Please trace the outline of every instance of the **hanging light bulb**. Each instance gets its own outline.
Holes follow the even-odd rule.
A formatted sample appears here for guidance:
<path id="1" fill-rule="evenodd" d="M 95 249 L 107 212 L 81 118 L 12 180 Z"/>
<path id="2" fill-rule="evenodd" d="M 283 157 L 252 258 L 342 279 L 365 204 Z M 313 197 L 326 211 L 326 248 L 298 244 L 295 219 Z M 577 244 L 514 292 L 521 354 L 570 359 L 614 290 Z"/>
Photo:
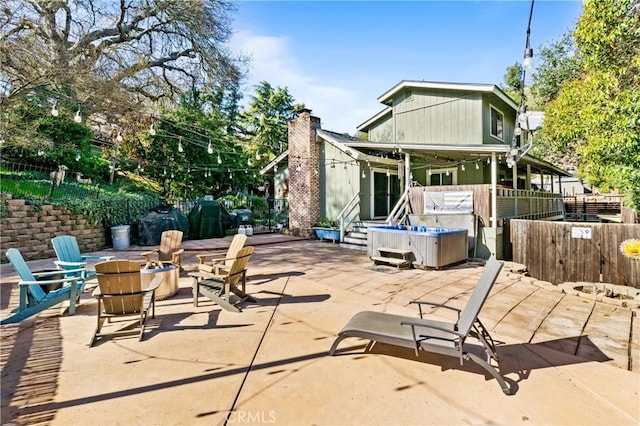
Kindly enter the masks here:
<path id="1" fill-rule="evenodd" d="M 221 154 L 218 154 L 217 161 L 218 164 L 221 164 L 222 162 L 220 155 Z"/>
<path id="2" fill-rule="evenodd" d="M 52 105 L 51 115 L 55 117 L 57 117 L 59 114 L 59 112 L 57 108 L 57 100 L 54 100 L 53 107 Z"/>
<path id="3" fill-rule="evenodd" d="M 446 176 L 449 176 L 450 174 L 449 169 L 447 169 L 446 172 Z"/>
<path id="4" fill-rule="evenodd" d="M 40 149 L 39 149 L 37 153 L 38 156 L 43 156 L 44 154 L 44 150 Z"/>
<path id="5" fill-rule="evenodd" d="M 464 161 L 461 165 L 461 170 L 464 171 L 465 171 L 465 166 Z"/>
<path id="6" fill-rule="evenodd" d="M 163 175 L 167 176 L 166 175 L 167 173 L 166 170 L 166 166 L 163 170 Z"/>
<path id="7" fill-rule="evenodd" d="M 365 171 L 363 169 L 362 174 L 362 179 L 365 179 L 366 177 Z"/>
<path id="8" fill-rule="evenodd" d="M 531 47 L 527 47 L 525 50 L 524 56 L 523 65 L 524 70 L 528 71 L 529 70 L 533 67 L 533 50 Z"/>
<path id="9" fill-rule="evenodd" d="M 432 175 L 432 171 L 430 167 L 428 170 L 428 176 L 431 176 Z"/>
<path id="10" fill-rule="evenodd" d="M 212 144 L 210 139 L 208 145 L 207 150 L 208 154 L 213 154 L 213 149 Z"/>
<path id="11" fill-rule="evenodd" d="M 252 158 L 248 158 L 247 163 L 247 164 L 250 168 L 252 166 L 251 159 Z"/>
<path id="12" fill-rule="evenodd" d="M 301 166 L 298 164 L 296 167 L 296 171 L 299 172 L 301 171 Z"/>
<path id="13" fill-rule="evenodd" d="M 172 180 L 175 176 L 173 171 L 171 174 L 171 175 Z"/>
<path id="14" fill-rule="evenodd" d="M 261 159 L 261 156 L 259 152 L 260 151 L 256 151 L 256 160 L 260 161 L 259 160 Z"/>
<path id="15" fill-rule="evenodd" d="M 118 142 L 122 142 L 123 140 L 123 138 L 121 132 L 118 132 L 116 139 Z"/>
<path id="16" fill-rule="evenodd" d="M 74 122 L 79 123 L 81 123 L 82 119 L 80 109 L 78 109 L 74 117 Z"/>
<path id="17" fill-rule="evenodd" d="M 477 171 L 479 168 L 478 160 L 477 162 L 476 160 L 475 167 Z"/>
<path id="18" fill-rule="evenodd" d="M 490 157 L 487 157 L 487 164 L 490 164 Z"/>
<path id="19" fill-rule="evenodd" d="M 80 154 L 77 154 L 75 158 L 76 163 L 77 162 L 80 161 L 81 157 Z"/>
<path id="20" fill-rule="evenodd" d="M 274 172 L 277 172 L 278 171 L 278 167 L 276 164 L 274 167 Z"/>
<path id="21" fill-rule="evenodd" d="M 178 147 L 178 152 L 183 153 L 184 151 L 184 149 L 182 143 L 182 137 L 180 137 Z"/>

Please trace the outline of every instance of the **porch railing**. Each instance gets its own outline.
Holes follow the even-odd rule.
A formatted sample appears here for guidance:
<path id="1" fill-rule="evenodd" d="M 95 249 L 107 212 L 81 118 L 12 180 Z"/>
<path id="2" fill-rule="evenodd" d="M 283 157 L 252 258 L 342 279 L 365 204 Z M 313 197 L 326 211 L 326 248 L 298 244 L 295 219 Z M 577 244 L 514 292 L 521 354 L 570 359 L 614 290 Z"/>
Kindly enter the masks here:
<path id="1" fill-rule="evenodd" d="M 338 219 L 340 227 L 340 242 L 344 241 L 345 234 L 348 227 L 352 224 L 355 219 L 360 217 L 360 194 L 356 193 L 350 200 L 338 215 Z"/>
<path id="2" fill-rule="evenodd" d="M 386 223 L 390 225 L 404 222 L 408 213 L 410 208 L 409 197 L 409 193 L 412 188 L 407 188 L 394 207 L 386 219 Z"/>

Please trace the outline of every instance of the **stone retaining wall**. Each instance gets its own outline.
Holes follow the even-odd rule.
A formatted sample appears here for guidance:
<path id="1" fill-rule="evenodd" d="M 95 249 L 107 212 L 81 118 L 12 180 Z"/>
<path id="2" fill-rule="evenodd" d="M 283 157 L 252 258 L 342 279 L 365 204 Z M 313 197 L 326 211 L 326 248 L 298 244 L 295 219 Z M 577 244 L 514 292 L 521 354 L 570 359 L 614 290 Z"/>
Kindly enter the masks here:
<path id="1" fill-rule="evenodd" d="M 25 200 L 12 198 L 5 195 L 6 208 L 0 220 L 0 258 L 2 263 L 8 262 L 5 255 L 7 248 L 16 248 L 20 250 L 25 260 L 31 260 L 51 258 L 55 256 L 50 240 L 54 237 L 61 235 L 71 235 L 76 237 L 82 253 L 98 251 L 104 249 L 106 245 L 105 232 L 102 225 L 92 225 L 82 216 L 73 217 L 65 207 L 49 205 L 35 206 L 26 204 Z"/>

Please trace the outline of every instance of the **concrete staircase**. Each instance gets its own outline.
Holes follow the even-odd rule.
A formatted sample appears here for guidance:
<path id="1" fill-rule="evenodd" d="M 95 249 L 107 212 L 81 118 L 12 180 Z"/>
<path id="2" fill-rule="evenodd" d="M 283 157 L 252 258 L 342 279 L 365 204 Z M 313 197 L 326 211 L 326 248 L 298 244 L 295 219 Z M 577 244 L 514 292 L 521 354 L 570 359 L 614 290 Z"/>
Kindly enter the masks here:
<path id="1" fill-rule="evenodd" d="M 372 221 L 359 221 L 353 228 L 353 229 L 346 234 L 343 241 L 340 243 L 340 247 L 363 251 L 367 251 L 367 230 L 368 226 L 382 225 L 386 223 L 382 220 L 378 221 L 370 220 Z"/>

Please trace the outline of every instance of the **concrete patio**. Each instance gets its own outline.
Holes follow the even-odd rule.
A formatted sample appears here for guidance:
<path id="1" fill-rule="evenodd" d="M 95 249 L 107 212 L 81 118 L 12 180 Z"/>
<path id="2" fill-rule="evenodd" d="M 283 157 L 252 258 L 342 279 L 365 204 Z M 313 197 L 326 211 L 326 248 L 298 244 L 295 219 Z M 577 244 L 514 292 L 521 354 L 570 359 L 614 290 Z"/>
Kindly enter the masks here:
<path id="1" fill-rule="evenodd" d="M 422 354 L 417 359 L 412 351 L 379 344 L 365 351 L 366 340 L 346 339 L 335 357 L 327 353 L 338 332 L 353 314 L 366 309 L 417 316 L 417 309 L 407 303 L 416 298 L 463 307 L 482 270 L 482 264 L 471 262 L 443 270 L 401 270 L 373 265 L 365 253 L 340 248 L 335 245 L 276 234 L 250 236 L 248 244 L 257 246 L 249 267 L 248 291 L 258 302 L 244 304 L 241 314 L 225 311 L 201 296 L 199 308 L 192 305 L 191 282 L 186 273 L 196 268 L 196 253 L 227 247 L 231 238 L 187 241 L 179 293 L 157 303 L 155 319 L 151 320 L 142 343 L 134 336 L 108 339 L 88 348 L 96 320 L 96 302 L 90 295 L 95 282 L 89 282 L 74 316 L 63 315 L 64 306 L 48 310 L 17 325 L 2 325 L 1 365 L 2 424 L 115 425 L 277 424 L 281 425 L 462 424 L 640 424 L 640 331 L 636 311 L 563 293 L 550 286 L 504 268 L 480 316 L 499 345 L 500 369 L 515 393 L 506 397 L 496 382 L 472 364 L 459 365 L 459 360 Z M 15 276 L 8 264 L 1 264 L 1 316 L 17 304 Z M 141 260 L 140 252 L 149 247 L 116 252 L 117 257 Z M 32 269 L 51 268 L 53 259 L 28 262 Z M 452 319 L 444 309 L 429 312 L 436 318 Z"/>

